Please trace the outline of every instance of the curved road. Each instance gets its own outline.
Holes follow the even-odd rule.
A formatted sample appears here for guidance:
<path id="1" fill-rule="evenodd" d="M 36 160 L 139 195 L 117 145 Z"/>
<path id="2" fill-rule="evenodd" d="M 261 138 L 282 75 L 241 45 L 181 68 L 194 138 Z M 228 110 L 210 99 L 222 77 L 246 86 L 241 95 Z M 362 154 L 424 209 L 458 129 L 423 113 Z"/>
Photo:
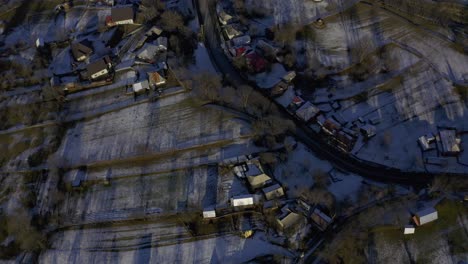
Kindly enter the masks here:
<path id="1" fill-rule="evenodd" d="M 430 183 L 433 177 L 440 174 L 417 172 L 407 172 L 375 163 L 362 161 L 352 156 L 337 150 L 328 145 L 318 134 L 307 126 L 269 96 L 267 95 L 266 90 L 260 89 L 256 89 L 260 92 L 273 103 L 277 105 L 280 110 L 285 117 L 295 122 L 297 128 L 293 135 L 317 154 L 320 158 L 328 160 L 341 169 L 355 173 L 374 180 L 411 185 L 416 188 L 420 188 L 425 186 Z M 227 58 L 221 48 L 221 42 L 219 34 L 217 32 L 217 20 L 215 7 L 216 1 L 212 0 L 199 0 L 195 2 L 199 16 L 200 22 L 203 26 L 205 40 L 204 41 L 213 62 L 218 69 L 233 86 L 248 85 L 250 84 L 240 75 Z M 450 174 L 444 173 L 443 176 L 466 176 L 463 174 Z"/>

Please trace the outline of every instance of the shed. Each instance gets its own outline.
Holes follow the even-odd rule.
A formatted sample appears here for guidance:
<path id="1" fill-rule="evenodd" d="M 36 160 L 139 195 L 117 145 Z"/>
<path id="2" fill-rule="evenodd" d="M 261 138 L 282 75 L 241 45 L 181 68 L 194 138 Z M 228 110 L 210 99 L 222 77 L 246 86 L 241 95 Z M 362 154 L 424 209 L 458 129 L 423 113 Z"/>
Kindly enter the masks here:
<path id="1" fill-rule="evenodd" d="M 438 213 L 436 209 L 434 208 L 427 208 L 425 209 L 420 211 L 416 213 L 414 218 L 413 218 L 417 226 L 418 225 L 419 226 L 434 221 L 438 219 Z"/>
<path id="2" fill-rule="evenodd" d="M 371 138 L 371 137 L 375 136 L 376 132 L 376 130 L 375 126 L 368 124 L 366 124 L 360 128 L 361 133 L 367 138 Z"/>
<path id="3" fill-rule="evenodd" d="M 253 195 L 241 195 L 239 196 L 233 196 L 230 201 L 231 201 L 231 205 L 235 207 L 245 206 L 249 206 L 254 205 L 254 199 Z"/>
<path id="4" fill-rule="evenodd" d="M 434 147 L 434 146 L 429 145 L 432 143 L 431 138 L 433 139 L 434 138 L 426 135 L 425 135 L 418 138 L 418 143 L 422 150 L 423 151 L 427 151 L 435 148 Z"/>
<path id="5" fill-rule="evenodd" d="M 215 212 L 214 208 L 205 208 L 203 211 L 203 218 L 215 218 L 216 216 L 216 210 Z"/>
<path id="6" fill-rule="evenodd" d="M 415 232 L 415 227 L 412 225 L 406 225 L 404 228 L 404 232 L 405 236 L 407 234 L 414 234 Z"/>
<path id="7" fill-rule="evenodd" d="M 225 10 L 220 10 L 218 13 L 218 17 L 219 21 L 222 25 L 226 25 L 233 20 L 234 17 L 226 12 Z"/>
<path id="8" fill-rule="evenodd" d="M 133 92 L 135 93 L 139 93 L 144 92 L 149 90 L 149 82 L 146 80 L 144 80 L 144 81 L 136 83 L 133 84 Z"/>
<path id="9" fill-rule="evenodd" d="M 267 200 L 271 200 L 277 198 L 283 197 L 284 195 L 284 191 L 282 187 L 278 184 L 274 184 L 274 185 L 267 187 L 262 190 Z"/>

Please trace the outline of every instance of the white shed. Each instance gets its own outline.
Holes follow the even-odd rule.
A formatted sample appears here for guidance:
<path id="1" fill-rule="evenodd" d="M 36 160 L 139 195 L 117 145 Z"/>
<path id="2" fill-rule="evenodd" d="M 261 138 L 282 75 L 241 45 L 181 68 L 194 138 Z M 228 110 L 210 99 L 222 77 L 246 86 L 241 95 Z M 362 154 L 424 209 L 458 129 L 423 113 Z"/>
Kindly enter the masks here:
<path id="1" fill-rule="evenodd" d="M 405 236 L 407 234 L 414 234 L 415 232 L 415 227 L 412 225 L 406 225 L 404 228 L 404 232 Z"/>
<path id="2" fill-rule="evenodd" d="M 243 195 L 239 196 L 235 196 L 231 198 L 231 202 L 232 206 L 237 207 L 242 206 L 246 206 L 253 205 L 254 203 L 254 199 L 253 195 Z"/>
<path id="3" fill-rule="evenodd" d="M 145 92 L 143 91 L 149 90 L 149 84 L 147 80 L 144 81 L 136 83 L 133 84 L 133 91 L 136 93 Z"/>
<path id="4" fill-rule="evenodd" d="M 212 208 L 206 208 L 205 210 L 204 208 L 203 214 L 203 218 L 215 218 L 216 216 L 216 211 Z"/>
<path id="5" fill-rule="evenodd" d="M 433 208 L 427 208 L 425 209 L 420 211 L 416 213 L 415 217 L 415 221 L 417 225 L 423 225 L 430 222 L 434 221 L 438 219 L 438 212 Z"/>

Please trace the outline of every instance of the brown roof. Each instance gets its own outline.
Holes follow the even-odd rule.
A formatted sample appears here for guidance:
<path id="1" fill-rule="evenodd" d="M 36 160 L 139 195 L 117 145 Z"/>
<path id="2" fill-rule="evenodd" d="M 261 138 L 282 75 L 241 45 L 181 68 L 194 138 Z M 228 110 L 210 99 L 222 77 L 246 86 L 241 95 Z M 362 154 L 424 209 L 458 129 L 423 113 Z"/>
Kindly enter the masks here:
<path id="1" fill-rule="evenodd" d="M 125 7 L 121 8 L 115 8 L 111 9 L 111 14 L 112 20 L 113 22 L 122 21 L 126 20 L 133 19 L 134 15 L 133 8 L 131 7 Z"/>
<path id="2" fill-rule="evenodd" d="M 89 44 L 91 43 L 83 42 L 76 42 L 71 45 L 71 49 L 72 53 L 75 58 L 76 59 L 84 55 L 87 56 L 89 56 L 93 51 Z"/>
<path id="3" fill-rule="evenodd" d="M 98 60 L 87 65 L 87 69 L 88 75 L 91 75 L 105 69 L 107 69 L 107 65 L 104 58 L 103 60 L 102 58 Z"/>

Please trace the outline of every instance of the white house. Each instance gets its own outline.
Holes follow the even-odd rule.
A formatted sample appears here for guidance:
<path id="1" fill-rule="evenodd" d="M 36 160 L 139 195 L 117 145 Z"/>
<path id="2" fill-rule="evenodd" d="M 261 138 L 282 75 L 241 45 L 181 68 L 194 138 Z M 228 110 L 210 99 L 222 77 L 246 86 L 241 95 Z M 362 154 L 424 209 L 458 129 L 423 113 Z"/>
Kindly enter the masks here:
<path id="1" fill-rule="evenodd" d="M 254 199 L 253 195 L 242 195 L 240 196 L 235 196 L 231 198 L 231 205 L 235 207 L 246 206 L 254 205 Z"/>

